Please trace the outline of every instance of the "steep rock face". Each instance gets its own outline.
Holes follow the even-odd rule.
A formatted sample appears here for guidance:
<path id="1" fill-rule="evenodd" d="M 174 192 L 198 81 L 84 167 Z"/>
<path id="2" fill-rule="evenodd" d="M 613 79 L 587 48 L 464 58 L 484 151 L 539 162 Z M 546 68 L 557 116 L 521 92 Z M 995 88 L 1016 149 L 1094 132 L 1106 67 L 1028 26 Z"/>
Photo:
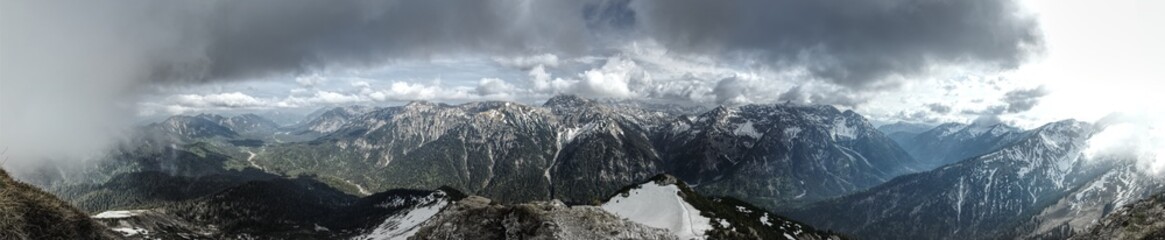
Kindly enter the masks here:
<path id="1" fill-rule="evenodd" d="M 696 183 L 698 188 L 711 194 L 741 197 L 752 202 L 765 203 L 771 207 L 794 203 L 801 203 L 839 196 L 871 187 L 900 175 L 913 172 L 912 166 L 917 165 L 912 158 L 859 115 L 851 111 L 841 112 L 830 106 L 802 107 L 779 105 L 748 105 L 735 108 L 721 107 L 692 119 L 681 119 L 671 124 L 676 131 L 663 137 L 660 145 L 672 172 L 682 179 Z"/>
<path id="2" fill-rule="evenodd" d="M 1055 220 L 1063 209 L 1082 209 L 1095 208 L 1114 203 L 1110 201 L 1079 201 L 1071 200 L 1101 194 L 1100 188 L 1089 188 L 1090 183 L 1104 185 L 1105 179 L 1119 178 L 1121 169 L 1112 161 L 1087 161 L 1080 152 L 1086 147 L 1086 140 L 1097 130 L 1090 124 L 1068 120 L 1049 124 L 1034 130 L 1024 139 L 997 151 L 927 172 L 904 176 L 864 192 L 818 204 L 814 207 L 789 214 L 816 225 L 875 239 L 918 238 L 942 238 L 965 239 L 1012 237 L 1048 234 L 1049 229 L 1033 230 L 1031 219 L 1046 220 L 1053 226 L 1066 220 Z M 1059 202 L 1075 202 L 1080 204 L 1066 207 L 1058 206 Z"/>
<path id="3" fill-rule="evenodd" d="M 1165 239 L 1165 194 L 1157 194 L 1123 207 L 1106 217 L 1100 220 L 1097 224 L 1086 231 L 1070 238 L 1076 240 L 1124 240 L 1147 239 Z"/>
<path id="4" fill-rule="evenodd" d="M 662 172 L 664 164 L 652 144 L 651 139 L 660 130 L 660 126 L 670 114 L 637 108 L 621 108 L 573 96 L 557 96 L 545 102 L 544 107 L 550 110 L 561 124 L 557 131 L 559 150 L 547 175 L 552 182 L 553 196 L 571 202 L 579 202 L 592 201 L 623 186 L 628 185 Z"/>
<path id="5" fill-rule="evenodd" d="M 999 123 L 976 123 L 970 124 L 948 123 L 918 134 L 894 134 L 894 140 L 922 164 L 921 168 L 930 169 L 991 152 L 1011 144 L 1025 137 L 1025 133 L 1020 129 Z"/>
<path id="6" fill-rule="evenodd" d="M 300 129 L 298 134 L 325 134 L 333 132 L 339 129 L 349 122 L 354 118 L 374 110 L 373 108 L 362 106 L 348 106 L 344 107 L 338 107 L 321 109 L 314 113 L 310 114 L 306 117 L 307 121 L 294 128 Z"/>

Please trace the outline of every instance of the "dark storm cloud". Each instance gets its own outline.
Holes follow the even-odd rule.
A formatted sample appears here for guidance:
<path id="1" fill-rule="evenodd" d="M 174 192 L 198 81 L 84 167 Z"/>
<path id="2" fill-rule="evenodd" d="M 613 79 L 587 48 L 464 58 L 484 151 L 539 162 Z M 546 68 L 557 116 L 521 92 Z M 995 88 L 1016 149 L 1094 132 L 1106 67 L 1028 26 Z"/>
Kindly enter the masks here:
<path id="1" fill-rule="evenodd" d="M 133 121 L 134 107 L 142 93 L 179 85 L 229 80 L 286 79 L 299 74 L 331 69 L 358 69 L 404 59 L 453 58 L 474 54 L 502 57 L 540 53 L 564 54 L 589 53 L 593 38 L 587 24 L 597 27 L 630 21 L 583 21 L 583 3 L 572 1 L 507 1 L 404 0 L 392 1 L 341 0 L 218 0 L 172 1 L 139 0 L 75 1 L 6 0 L 0 2 L 0 90 L 0 133 L 0 146 L 12 146 L 14 156 L 71 152 L 83 155 L 112 139 L 111 129 L 121 129 Z"/>
<path id="2" fill-rule="evenodd" d="M 1039 98 L 1040 98 L 1050 93 L 1045 87 L 1041 86 L 1036 88 L 1030 89 L 1014 90 L 1006 93 L 1002 101 L 1006 103 L 1006 112 L 1011 113 L 1016 113 L 1028 111 L 1034 107 L 1039 103 Z"/>
<path id="3" fill-rule="evenodd" d="M 754 56 L 764 64 L 780 67 L 802 67 L 814 76 L 854 88 L 894 86 L 886 77 L 898 75 L 907 76 L 922 74 L 933 64 L 977 64 L 1012 69 L 1022 62 L 1030 49 L 1038 49 L 1042 42 L 1035 19 L 1020 12 L 1016 3 L 1010 0 L 886 0 L 864 1 L 836 0 L 755 0 L 721 1 L 681 0 L 677 1 L 637 1 L 631 4 L 638 11 L 636 16 L 641 28 L 650 36 L 668 46 L 670 50 L 713 54 Z"/>
<path id="4" fill-rule="evenodd" d="M 850 107 L 856 107 L 860 104 L 868 101 L 868 96 L 862 96 L 851 91 L 839 90 L 834 90 L 810 89 L 803 86 L 796 86 L 786 91 L 779 96 L 778 101 L 785 103 L 789 103 L 803 105 L 834 105 Z"/>
<path id="5" fill-rule="evenodd" d="M 927 104 L 926 107 L 932 112 L 940 114 L 946 114 L 951 112 L 951 107 L 949 106 L 937 103 L 930 103 L 932 104 Z"/>
<path id="6" fill-rule="evenodd" d="M 719 80 L 713 90 L 713 94 L 715 97 L 716 104 L 724 105 L 741 104 L 736 101 L 746 97 L 746 95 L 749 88 L 741 79 L 734 77 Z"/>
<path id="7" fill-rule="evenodd" d="M 175 33 L 190 37 L 171 52 L 163 52 L 155 56 L 160 64 L 152 68 L 151 77 L 154 81 L 236 79 L 261 77 L 275 73 L 297 73 L 335 66 L 346 67 L 366 66 L 403 58 L 427 58 L 434 54 L 481 53 L 500 55 L 522 54 L 526 52 L 575 53 L 584 52 L 590 35 L 582 17 L 581 4 L 562 1 L 467 1 L 423 0 L 379 1 L 345 0 L 333 1 L 298 0 L 257 0 L 253 1 L 150 1 L 141 3 L 176 12 L 176 14 L 152 16 L 174 21 L 174 26 L 155 27 L 158 34 Z"/>
<path id="8" fill-rule="evenodd" d="M 971 110 L 969 109 L 961 111 L 962 114 L 971 115 L 998 115 L 1003 114 L 1007 112 L 1008 106 L 1006 105 L 993 105 L 980 110 Z"/>
<path id="9" fill-rule="evenodd" d="M 904 111 L 900 111 L 891 117 L 898 120 L 909 122 L 928 123 L 934 123 L 939 122 L 939 119 L 935 118 L 929 113 L 925 111 L 915 111 L 911 113 Z"/>
<path id="10" fill-rule="evenodd" d="M 629 8 L 630 0 L 610 0 L 608 1 L 598 1 L 583 5 L 582 14 L 587 23 L 587 26 L 594 29 L 628 30 L 634 27 L 636 22 L 636 12 Z"/>
<path id="11" fill-rule="evenodd" d="M 934 63 L 968 62 L 1013 67 L 1024 59 L 1024 46 L 1040 44 L 1033 20 L 1017 13 L 1015 3 L 1007 0 L 958 0 L 802 1 L 798 0 L 680 1 L 517 1 L 398 0 L 388 1 L 342 0 L 154 1 L 126 0 L 101 3 L 97 8 L 58 3 L 60 15 L 117 16 L 95 19 L 104 29 L 70 29 L 62 37 L 83 39 L 93 32 L 125 35 L 117 39 L 125 46 L 143 46 L 144 77 L 154 82 L 195 81 L 259 78 L 273 74 L 295 74 L 327 68 L 371 66 L 402 58 L 426 58 L 436 54 L 481 53 L 496 55 L 516 55 L 534 53 L 588 53 L 607 42 L 640 37 L 660 41 L 673 51 L 729 56 L 757 56 L 763 64 L 779 67 L 805 67 L 812 75 L 851 87 L 883 86 L 885 76 L 919 74 Z"/>
<path id="12" fill-rule="evenodd" d="M 616 54 L 632 40 L 655 40 L 670 52 L 705 55 L 719 62 L 735 59 L 756 60 L 765 68 L 809 70 L 809 74 L 850 88 L 795 88 L 779 97 L 783 101 L 854 106 L 872 97 L 859 91 L 893 84 L 887 76 L 920 74 L 935 64 L 964 63 L 1013 67 L 1024 59 L 1025 46 L 1041 44 L 1033 20 L 1017 12 L 1015 3 L 1004 0 L 812 0 L 667 1 L 405 0 L 213 0 L 167 1 L 145 0 L 76 1 L 0 0 L 0 86 L 0 106 L 4 111 L 0 145 L 12 146 L 15 151 L 41 145 L 46 152 L 59 152 L 66 140 L 87 146 L 111 135 L 104 131 L 127 125 L 141 93 L 162 85 L 194 84 L 226 80 L 275 79 L 323 70 L 378 66 L 402 59 L 457 58 L 464 55 L 509 56 L 559 56 Z M 738 82 L 724 82 L 719 100 L 742 91 Z M 1019 100 L 1013 109 L 1031 108 Z"/>

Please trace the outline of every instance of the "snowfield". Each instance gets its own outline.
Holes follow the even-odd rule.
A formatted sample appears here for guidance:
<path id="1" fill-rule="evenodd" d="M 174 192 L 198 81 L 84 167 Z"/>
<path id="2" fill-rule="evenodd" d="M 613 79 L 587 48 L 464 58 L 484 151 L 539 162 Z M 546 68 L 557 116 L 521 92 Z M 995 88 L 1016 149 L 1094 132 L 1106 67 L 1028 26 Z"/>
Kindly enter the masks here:
<path id="1" fill-rule="evenodd" d="M 711 220 L 700 215 L 700 212 L 678 195 L 680 189 L 674 185 L 661 185 L 654 182 L 642 184 L 639 188 L 630 190 L 627 194 L 617 196 L 602 205 L 603 209 L 631 221 L 653 227 L 667 229 L 681 239 L 705 239 L 705 232 L 713 229 L 710 224 Z"/>
<path id="2" fill-rule="evenodd" d="M 140 228 L 134 227 L 113 227 L 115 228 L 111 228 L 111 230 L 120 234 L 126 237 L 130 237 L 141 234 L 148 234 L 149 232 L 148 230 Z"/>

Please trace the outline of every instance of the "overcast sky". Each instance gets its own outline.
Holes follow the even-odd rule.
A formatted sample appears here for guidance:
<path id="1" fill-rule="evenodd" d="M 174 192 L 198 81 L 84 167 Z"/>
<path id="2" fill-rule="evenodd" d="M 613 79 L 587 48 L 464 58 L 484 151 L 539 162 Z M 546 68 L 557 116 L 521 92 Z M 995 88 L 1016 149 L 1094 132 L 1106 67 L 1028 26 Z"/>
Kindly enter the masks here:
<path id="1" fill-rule="evenodd" d="M 777 103 L 828 104 L 856 111 L 879 123 L 906 121 L 930 123 L 995 119 L 1028 128 L 1067 118 L 1094 121 L 1117 110 L 1159 117 L 1163 74 L 1165 32 L 1162 1 L 1130 0 L 1094 1 L 1072 0 L 865 0 L 619 1 L 543 1 L 521 0 L 471 1 L 316 1 L 312 0 L 184 1 L 123 0 L 94 2 L 5 1 L 0 11 L 0 145 L 28 152 L 98 148 L 113 131 L 135 123 L 135 119 L 204 112 L 305 111 L 333 105 L 394 105 L 413 100 L 452 102 L 503 100 L 537 104 L 556 94 L 576 94 L 593 98 L 660 99 L 691 104 L 726 105 Z"/>

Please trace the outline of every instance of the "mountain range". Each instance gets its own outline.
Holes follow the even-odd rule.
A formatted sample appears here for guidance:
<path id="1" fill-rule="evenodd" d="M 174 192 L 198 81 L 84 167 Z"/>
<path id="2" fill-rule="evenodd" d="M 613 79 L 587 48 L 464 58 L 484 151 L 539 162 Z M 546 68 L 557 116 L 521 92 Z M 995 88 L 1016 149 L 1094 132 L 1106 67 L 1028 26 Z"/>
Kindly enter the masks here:
<path id="1" fill-rule="evenodd" d="M 596 100 L 561 94 L 537 106 L 498 101 L 445 104 L 419 101 L 392 107 L 351 106 L 322 109 L 295 124 L 281 126 L 259 116 L 180 115 L 136 129 L 128 139 L 88 165 L 44 168 L 19 177 L 59 195 L 123 236 L 214 238 L 218 237 L 391 239 L 396 237 L 493 239 L 519 236 L 574 239 L 615 238 L 658 239 L 692 238 L 775 239 L 841 239 L 834 231 L 864 239 L 1061 239 L 1082 233 L 1121 207 L 1165 189 L 1158 178 L 1139 169 L 1134 158 L 1084 156 L 1090 138 L 1105 127 L 1069 119 L 1026 130 L 999 123 L 948 123 L 932 127 L 901 123 L 877 128 L 858 113 L 829 106 L 761 104 L 707 108 L 654 103 Z"/>
<path id="2" fill-rule="evenodd" d="M 1021 139 L 1025 136 L 1025 132 L 1017 128 L 1001 123 L 986 123 L 976 122 L 971 124 L 953 123 L 946 123 L 925 131 L 915 133 L 907 131 L 886 132 L 886 134 L 912 156 L 921 161 L 927 170 L 991 152 L 1012 144 Z M 885 132 L 894 129 L 884 127 L 880 129 Z"/>
<path id="3" fill-rule="evenodd" d="M 822 227 L 874 239 L 924 238 L 929 239 L 969 239 L 1034 238 L 1061 239 L 1085 229 L 1117 206 L 1129 203 L 1163 189 L 1160 181 L 1135 169 L 1134 161 L 1126 159 L 1091 159 L 1082 154 L 1090 137 L 1102 129 L 1089 123 L 1067 120 L 1048 124 L 1024 133 L 1025 137 L 1001 149 L 926 172 L 903 176 L 863 192 L 815 204 L 810 207 L 786 213 L 794 218 Z"/>
<path id="4" fill-rule="evenodd" d="M 558 96 L 537 107 L 505 102 L 479 102 L 456 105 L 416 102 L 397 107 L 378 108 L 348 119 L 347 123 L 311 141 L 273 144 L 246 148 L 248 165 L 285 175 L 312 174 L 346 183 L 338 188 L 366 192 L 397 188 L 429 189 L 446 185 L 506 202 L 557 199 L 574 203 L 591 202 L 622 186 L 661 173 L 670 173 L 706 192 L 750 200 L 772 208 L 836 197 L 877 185 L 899 175 L 916 171 L 917 162 L 859 115 L 851 111 L 843 112 L 829 106 L 753 105 L 716 108 L 703 113 L 683 114 L 626 104 L 612 104 L 571 96 Z M 351 112 L 341 109 L 334 109 L 326 112 Z"/>

